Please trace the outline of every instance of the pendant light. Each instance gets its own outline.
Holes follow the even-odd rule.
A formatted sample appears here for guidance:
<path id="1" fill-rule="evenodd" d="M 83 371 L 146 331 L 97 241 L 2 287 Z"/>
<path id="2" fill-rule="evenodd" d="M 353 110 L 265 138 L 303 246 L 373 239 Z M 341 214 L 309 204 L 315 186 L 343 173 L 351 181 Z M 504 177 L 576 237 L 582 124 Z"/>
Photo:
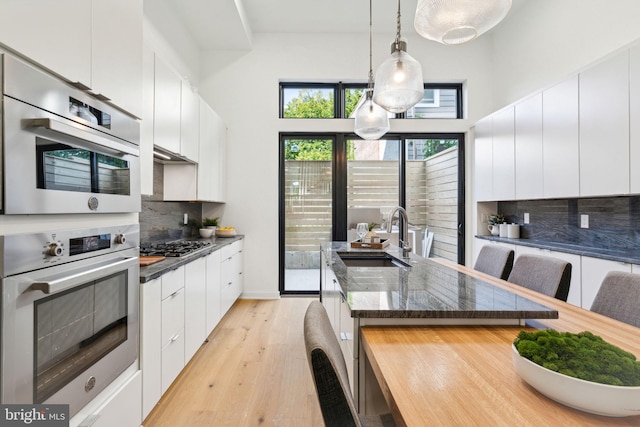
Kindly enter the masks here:
<path id="1" fill-rule="evenodd" d="M 373 101 L 373 81 L 372 58 L 372 0 L 370 0 L 369 40 L 370 54 L 368 83 L 368 87 L 365 91 L 365 101 L 355 110 L 355 133 L 362 138 L 368 140 L 376 140 L 386 133 L 390 128 L 389 120 L 387 111 L 382 108 Z"/>
<path id="2" fill-rule="evenodd" d="M 451 0 L 447 1 L 435 0 L 418 0 L 414 22 L 415 30 L 425 38 L 449 45 L 461 44 L 476 38 L 496 25 L 506 16 L 512 5 L 512 0 Z"/>
<path id="3" fill-rule="evenodd" d="M 406 52 L 407 45 L 405 40 L 401 38 L 401 15 L 400 0 L 398 0 L 397 25 L 397 31 L 395 40 L 391 46 L 391 56 L 380 65 L 376 71 L 373 98 L 374 102 L 390 112 L 399 113 L 405 112 L 419 102 L 424 97 L 424 87 L 421 65 Z"/>

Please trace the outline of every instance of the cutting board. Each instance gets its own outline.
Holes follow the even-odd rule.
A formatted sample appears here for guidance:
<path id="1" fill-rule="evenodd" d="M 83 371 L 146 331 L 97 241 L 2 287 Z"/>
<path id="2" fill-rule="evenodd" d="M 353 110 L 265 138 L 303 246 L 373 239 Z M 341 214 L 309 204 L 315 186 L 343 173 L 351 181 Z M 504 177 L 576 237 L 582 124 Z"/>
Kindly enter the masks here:
<path id="1" fill-rule="evenodd" d="M 140 256 L 139 259 L 140 266 L 144 267 L 161 261 L 165 259 L 165 257 L 163 256 Z"/>

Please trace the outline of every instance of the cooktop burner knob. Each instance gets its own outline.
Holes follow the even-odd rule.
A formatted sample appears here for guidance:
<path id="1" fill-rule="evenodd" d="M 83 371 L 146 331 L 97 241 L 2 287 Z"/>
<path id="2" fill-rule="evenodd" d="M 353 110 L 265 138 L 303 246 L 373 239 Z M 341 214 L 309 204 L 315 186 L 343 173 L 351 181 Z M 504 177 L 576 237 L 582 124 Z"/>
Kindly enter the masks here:
<path id="1" fill-rule="evenodd" d="M 45 252 L 46 255 L 51 256 L 61 256 L 63 253 L 63 248 L 57 243 L 50 243 L 47 248 Z"/>
<path id="2" fill-rule="evenodd" d="M 123 244 L 126 242 L 126 238 L 124 234 L 119 234 L 115 236 L 114 241 L 117 244 Z"/>

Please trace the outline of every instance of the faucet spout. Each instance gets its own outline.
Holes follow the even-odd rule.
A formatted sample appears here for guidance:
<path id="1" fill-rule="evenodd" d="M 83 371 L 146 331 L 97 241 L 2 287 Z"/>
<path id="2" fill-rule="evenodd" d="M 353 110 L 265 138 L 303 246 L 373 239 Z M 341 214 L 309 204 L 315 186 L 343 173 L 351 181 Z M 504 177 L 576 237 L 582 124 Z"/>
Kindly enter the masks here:
<path id="1" fill-rule="evenodd" d="M 399 244 L 403 251 L 403 258 L 409 258 L 409 253 L 411 252 L 412 248 L 408 240 L 408 223 L 409 225 L 408 215 L 405 209 L 401 206 L 397 206 L 391 210 L 388 216 L 387 225 L 387 232 L 391 234 L 392 228 L 392 222 L 394 217 L 397 212 L 402 220 L 402 236 L 399 240 Z"/>

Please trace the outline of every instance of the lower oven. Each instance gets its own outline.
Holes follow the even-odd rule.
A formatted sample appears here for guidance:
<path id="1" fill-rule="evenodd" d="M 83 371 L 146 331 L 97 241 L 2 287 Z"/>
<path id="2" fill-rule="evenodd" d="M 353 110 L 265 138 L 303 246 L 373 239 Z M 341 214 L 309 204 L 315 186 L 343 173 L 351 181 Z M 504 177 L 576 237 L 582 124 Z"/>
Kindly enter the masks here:
<path id="1" fill-rule="evenodd" d="M 2 327 L 1 345 L 2 361 L 0 374 L 2 403 L 68 404 L 71 417 L 138 359 L 138 337 L 139 227 L 135 225 L 119 226 L 45 233 L 0 236 L 2 255 Z"/>

